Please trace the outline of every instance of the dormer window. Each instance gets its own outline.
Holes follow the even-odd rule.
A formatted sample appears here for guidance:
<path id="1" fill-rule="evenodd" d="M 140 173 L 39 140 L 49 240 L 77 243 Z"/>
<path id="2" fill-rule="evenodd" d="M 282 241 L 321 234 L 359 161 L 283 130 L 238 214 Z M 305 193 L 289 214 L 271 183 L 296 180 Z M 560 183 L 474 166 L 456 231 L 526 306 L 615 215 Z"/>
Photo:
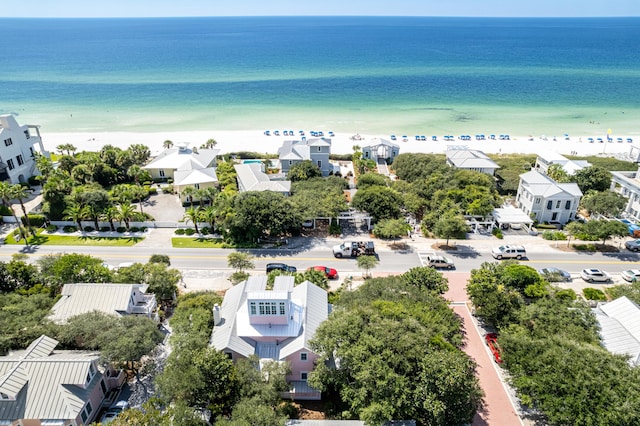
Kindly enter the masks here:
<path id="1" fill-rule="evenodd" d="M 258 315 L 261 316 L 287 316 L 286 307 L 286 302 L 282 301 L 250 301 L 248 305 L 249 305 L 249 315 L 254 316 Z"/>

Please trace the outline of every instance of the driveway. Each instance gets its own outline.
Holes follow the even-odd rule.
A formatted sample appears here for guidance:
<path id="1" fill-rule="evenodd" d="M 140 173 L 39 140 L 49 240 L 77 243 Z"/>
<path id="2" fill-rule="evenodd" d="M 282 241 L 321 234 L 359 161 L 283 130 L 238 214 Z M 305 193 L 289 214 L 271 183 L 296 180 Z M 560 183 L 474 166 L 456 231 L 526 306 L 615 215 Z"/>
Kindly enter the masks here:
<path id="1" fill-rule="evenodd" d="M 143 202 L 143 211 L 153 216 L 156 222 L 177 222 L 183 219 L 185 211 L 177 195 L 173 194 L 159 193 L 157 195 L 153 195 Z M 133 203 L 139 208 L 138 203 Z"/>

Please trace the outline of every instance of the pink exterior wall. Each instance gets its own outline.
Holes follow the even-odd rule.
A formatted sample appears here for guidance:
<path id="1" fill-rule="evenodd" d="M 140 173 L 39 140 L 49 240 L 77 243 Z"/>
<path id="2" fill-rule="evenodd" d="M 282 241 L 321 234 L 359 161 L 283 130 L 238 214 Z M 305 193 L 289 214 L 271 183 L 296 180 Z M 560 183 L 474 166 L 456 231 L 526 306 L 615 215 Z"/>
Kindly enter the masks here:
<path id="1" fill-rule="evenodd" d="M 260 324 L 265 325 L 270 323 L 276 325 L 283 325 L 287 324 L 287 315 L 250 315 L 250 324 Z"/>
<path id="2" fill-rule="evenodd" d="M 288 356 L 285 360 L 289 362 L 291 367 L 292 374 L 286 377 L 287 381 L 294 381 L 301 380 L 301 372 L 306 372 L 310 373 L 313 369 L 315 365 L 315 361 L 318 357 L 316 354 L 307 349 L 303 349 Z M 302 362 L 299 355 L 303 352 L 307 353 L 307 360 Z"/>

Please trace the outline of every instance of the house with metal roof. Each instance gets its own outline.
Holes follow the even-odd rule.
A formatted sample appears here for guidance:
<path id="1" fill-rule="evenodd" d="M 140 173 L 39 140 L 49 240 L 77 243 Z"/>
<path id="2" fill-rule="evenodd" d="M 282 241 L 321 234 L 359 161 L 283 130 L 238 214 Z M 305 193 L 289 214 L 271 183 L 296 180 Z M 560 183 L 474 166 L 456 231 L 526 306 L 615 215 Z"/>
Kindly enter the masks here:
<path id="1" fill-rule="evenodd" d="M 552 151 L 545 151 L 538 154 L 534 168 L 538 171 L 544 174 L 547 174 L 549 167 L 555 164 L 559 165 L 569 176 L 584 168 L 592 166 L 587 160 L 571 160 L 556 152 Z"/>
<path id="2" fill-rule="evenodd" d="M 0 115 L 0 181 L 8 181 L 13 184 L 23 183 L 28 181 L 29 177 L 39 173 L 36 167 L 35 156 L 37 152 L 49 158 L 49 153 L 45 150 L 39 130 L 39 126 L 35 125 L 19 125 L 14 116 L 10 114 Z"/>
<path id="3" fill-rule="evenodd" d="M 400 146 L 382 138 L 372 138 L 368 146 L 362 146 L 362 158 L 367 159 L 377 160 L 385 160 L 390 165 L 399 154 Z"/>
<path id="4" fill-rule="evenodd" d="M 576 183 L 558 183 L 546 175 L 534 170 L 521 174 L 516 197 L 517 206 L 528 215 L 532 215 L 538 222 L 565 224 L 570 221 L 575 219 L 580 200 L 583 194 Z"/>
<path id="5" fill-rule="evenodd" d="M 290 195 L 291 185 L 291 181 L 282 179 L 282 174 L 275 175 L 275 179 L 263 171 L 263 165 L 260 163 L 246 163 L 244 164 L 237 164 L 233 166 L 235 167 L 239 192 L 254 191 L 267 191 L 278 192 L 286 195 Z"/>
<path id="6" fill-rule="evenodd" d="M 446 155 L 446 161 L 449 166 L 459 169 L 476 171 L 493 176 L 499 167 L 498 165 L 485 154 L 478 150 L 472 150 L 465 146 L 457 146 L 452 145 L 447 146 Z"/>
<path id="7" fill-rule="evenodd" d="M 308 281 L 302 283 L 294 287 L 294 276 L 277 276 L 272 290 L 267 290 L 267 276 L 252 276 L 245 281 L 229 289 L 226 293 L 221 306 L 214 306 L 214 325 L 210 344 L 218 350 L 222 351 L 234 360 L 255 355 L 262 361 L 269 360 L 290 363 L 291 373 L 287 378 L 291 390 L 286 396 L 295 399 L 303 399 L 316 400 L 320 399 L 320 392 L 308 386 L 307 382 L 308 374 L 312 371 L 317 355 L 310 349 L 309 342 L 322 322 L 328 318 L 329 306 L 326 291 Z"/>
<path id="8" fill-rule="evenodd" d="M 290 140 L 284 141 L 282 146 L 278 150 L 281 171 L 287 175 L 292 166 L 308 159 L 321 170 L 322 176 L 328 176 L 333 170 L 333 165 L 330 164 L 329 157 L 331 150 L 331 139 L 325 138 L 312 138 L 307 140 L 297 141 Z"/>
<path id="9" fill-rule="evenodd" d="M 64 323 L 70 318 L 74 316 L 95 311 L 118 316 L 131 315 L 140 315 L 157 321 L 157 303 L 155 295 L 146 293 L 148 285 L 142 284 L 107 284 L 85 283 L 76 283 L 74 284 L 65 284 L 62 289 L 61 297 L 52 308 L 49 318 L 56 323 Z"/>
<path id="10" fill-rule="evenodd" d="M 71 426 L 88 424 L 95 420 L 103 403 L 112 390 L 121 386 L 126 378 L 123 371 L 103 370 L 99 363 L 100 354 L 95 352 L 73 351 L 55 351 L 58 341 L 43 335 L 30 344 L 26 350 L 12 352 L 5 356 L 0 357 L 0 425 L 24 425 Z"/>
<path id="11" fill-rule="evenodd" d="M 171 179 L 175 190 L 183 203 L 197 201 L 201 198 L 193 194 L 185 193 L 185 188 L 191 187 L 197 189 L 203 189 L 209 187 L 215 187 L 219 184 L 216 172 L 216 159 L 219 149 L 201 149 L 189 148 L 187 143 L 182 143 L 173 148 L 166 149 L 142 168 L 148 171 L 153 179 L 159 181 L 167 181 Z"/>
<path id="12" fill-rule="evenodd" d="M 616 354 L 629 355 L 629 363 L 634 366 L 640 365 L 640 307 L 624 296 L 609 302 L 601 302 L 592 310 L 600 326 L 600 334 L 602 345 L 610 352 Z"/>
<path id="13" fill-rule="evenodd" d="M 623 211 L 623 216 L 634 219 L 636 221 L 640 222 L 640 169 L 636 171 L 611 171 L 612 179 L 610 190 L 618 193 L 627 198 L 627 203 Z"/>

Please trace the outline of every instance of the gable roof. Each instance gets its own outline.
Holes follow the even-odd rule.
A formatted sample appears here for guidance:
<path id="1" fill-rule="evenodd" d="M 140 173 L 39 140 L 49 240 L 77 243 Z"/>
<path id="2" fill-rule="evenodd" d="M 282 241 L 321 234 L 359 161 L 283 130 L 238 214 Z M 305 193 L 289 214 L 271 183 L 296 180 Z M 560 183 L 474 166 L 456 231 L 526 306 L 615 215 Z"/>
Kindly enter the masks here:
<path id="1" fill-rule="evenodd" d="M 372 138 L 369 144 L 365 146 L 362 147 L 363 150 L 367 148 L 371 150 L 373 150 L 379 147 L 380 146 L 386 146 L 394 148 L 399 148 L 399 145 L 395 144 L 390 141 L 386 139 L 380 138 Z"/>
<path id="2" fill-rule="evenodd" d="M 549 177 L 535 170 L 530 171 L 520 175 L 521 183 L 524 186 L 535 196 L 540 196 L 546 198 L 562 193 L 566 193 L 572 196 L 581 197 L 583 194 L 576 183 L 558 183 Z"/>
<path id="3" fill-rule="evenodd" d="M 192 149 L 190 149 L 185 146 L 179 146 L 179 147 L 167 149 L 154 158 L 153 160 L 143 167 L 143 169 L 162 169 L 185 170 L 201 169 L 211 167 L 214 163 L 216 157 L 219 152 L 219 149 L 201 149 L 196 152 Z"/>
<path id="4" fill-rule="evenodd" d="M 144 293 L 149 286 L 141 284 L 109 284 L 79 283 L 77 284 L 65 284 L 63 287 L 61 297 L 51 309 L 52 313 L 49 317 L 52 321 L 59 323 L 64 322 L 73 316 L 90 312 L 97 310 L 104 313 L 117 315 L 126 313 L 129 306 L 132 293 L 136 290 Z"/>
<path id="5" fill-rule="evenodd" d="M 285 276 L 278 276 L 275 281 L 273 291 L 266 290 L 267 276 L 251 276 L 245 281 L 229 289 L 225 295 L 220 311 L 221 322 L 214 326 L 210 343 L 218 350 L 231 350 L 243 356 L 247 357 L 255 353 L 258 344 L 254 339 L 239 336 L 239 334 L 269 336 L 274 338 L 292 336 L 279 344 L 275 352 L 278 359 L 282 359 L 299 350 L 308 347 L 308 342 L 313 336 L 318 327 L 328 316 L 328 304 L 326 291 L 307 281 L 295 287 L 293 285 L 293 277 Z M 238 316 L 239 310 L 246 308 L 247 295 L 257 296 L 268 298 L 273 292 L 280 293 L 290 293 L 290 299 L 293 306 L 290 312 L 293 319 L 284 326 L 254 325 L 248 324 L 243 312 Z"/>
<path id="6" fill-rule="evenodd" d="M 87 382 L 91 364 L 99 360 L 99 353 L 72 351 L 52 351 L 59 342 L 43 335 L 32 343 L 26 350 L 13 352 L 6 356 L 0 357 L 0 391 L 12 399 L 6 400 L 0 399 L 0 420 L 35 419 L 61 420 L 74 419 L 79 415 L 93 389 L 99 383 L 102 374 L 95 374 L 90 383 Z"/>
<path id="7" fill-rule="evenodd" d="M 278 150 L 279 160 L 311 160 L 311 152 L 310 147 L 326 146 L 331 147 L 331 139 L 323 138 L 313 138 L 303 141 L 296 141 L 288 140 L 284 141 L 282 146 Z"/>
<path id="8" fill-rule="evenodd" d="M 246 164 L 238 164 L 234 165 L 239 183 L 240 191 L 270 191 L 286 193 L 290 192 L 291 186 L 291 181 L 281 180 L 271 180 L 267 174 L 262 171 L 262 165 L 257 163 L 250 163 Z"/>
<path id="9" fill-rule="evenodd" d="M 640 308 L 625 296 L 624 296 L 607 303 L 599 303 L 597 307 L 593 311 L 600 325 L 600 334 L 603 346 L 609 351 L 615 354 L 626 354 L 630 356 L 630 361 L 635 365 L 640 364 Z"/>
<path id="10" fill-rule="evenodd" d="M 218 180 L 215 168 L 211 167 L 209 168 L 181 170 L 181 169 L 174 171 L 174 186 L 181 186 L 217 182 Z"/>
<path id="11" fill-rule="evenodd" d="M 497 169 L 500 167 L 483 152 L 476 150 L 471 150 L 466 147 L 460 146 L 447 146 L 446 156 L 447 160 L 456 168 L 474 169 Z"/>

